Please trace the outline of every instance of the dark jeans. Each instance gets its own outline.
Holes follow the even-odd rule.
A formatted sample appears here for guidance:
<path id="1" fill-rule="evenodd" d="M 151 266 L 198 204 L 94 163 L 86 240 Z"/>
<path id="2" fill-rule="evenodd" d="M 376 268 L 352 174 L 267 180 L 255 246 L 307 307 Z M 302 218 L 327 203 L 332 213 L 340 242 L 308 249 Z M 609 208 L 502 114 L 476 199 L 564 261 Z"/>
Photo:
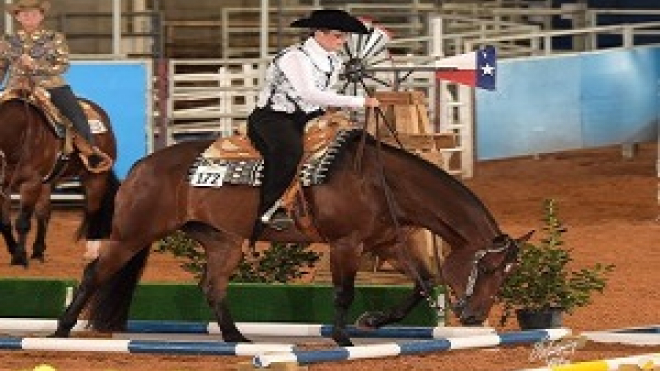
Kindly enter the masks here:
<path id="1" fill-rule="evenodd" d="M 259 217 L 273 205 L 284 193 L 295 176 L 297 168 L 303 154 L 303 138 L 305 126 L 308 120 L 320 116 L 323 112 L 315 112 L 311 114 L 298 113 L 290 114 L 271 110 L 267 108 L 256 108 L 248 118 L 247 131 L 248 136 L 257 150 L 261 153 L 264 159 L 264 165 L 259 208 L 258 213 Z"/>
<path id="2" fill-rule="evenodd" d="M 93 146 L 95 145 L 93 136 L 91 132 L 87 118 L 76 97 L 68 85 L 48 89 L 51 96 L 51 101 L 60 111 L 73 125 L 77 132 L 89 142 Z"/>

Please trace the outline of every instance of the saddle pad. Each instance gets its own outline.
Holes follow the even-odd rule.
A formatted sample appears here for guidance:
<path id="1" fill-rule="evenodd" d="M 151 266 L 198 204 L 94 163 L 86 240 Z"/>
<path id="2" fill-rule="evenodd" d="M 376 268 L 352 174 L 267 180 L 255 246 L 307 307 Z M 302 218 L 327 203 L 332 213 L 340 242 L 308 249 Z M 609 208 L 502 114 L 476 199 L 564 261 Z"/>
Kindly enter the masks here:
<path id="1" fill-rule="evenodd" d="M 189 182 L 192 186 L 201 187 L 219 187 L 231 185 L 247 185 L 255 187 L 261 185 L 263 159 L 213 159 L 199 155 L 189 169 Z M 337 131 L 336 136 L 327 147 L 322 148 L 304 159 L 299 175 L 301 185 L 305 187 L 321 184 L 326 180 L 332 165 L 345 145 L 362 132 L 362 129 L 348 129 Z"/>
<path id="2" fill-rule="evenodd" d="M 41 88 L 34 94 L 18 89 L 10 89 L 0 92 L 0 102 L 3 102 L 16 99 L 26 102 L 32 105 L 43 112 L 49 123 L 55 129 L 55 133 L 59 135 L 62 130 L 58 130 L 62 122 L 61 113 L 50 100 L 50 95 L 45 89 Z M 100 115 L 93 106 L 83 99 L 77 98 L 88 120 L 88 124 L 92 134 L 100 134 L 108 132 L 108 128 Z"/>
<path id="3" fill-rule="evenodd" d="M 92 134 L 100 134 L 108 132 L 108 129 L 105 124 L 102 120 L 102 118 L 96 110 L 87 102 L 83 100 L 79 99 L 80 104 L 85 114 L 88 119 L 88 124 L 90 128 Z"/>

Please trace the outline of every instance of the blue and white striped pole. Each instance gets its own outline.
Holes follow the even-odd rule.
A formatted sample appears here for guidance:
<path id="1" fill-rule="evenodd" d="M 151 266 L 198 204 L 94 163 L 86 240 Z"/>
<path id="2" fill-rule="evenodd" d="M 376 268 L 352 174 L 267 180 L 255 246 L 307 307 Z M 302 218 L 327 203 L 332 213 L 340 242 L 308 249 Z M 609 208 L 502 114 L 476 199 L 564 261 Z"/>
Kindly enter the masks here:
<path id="1" fill-rule="evenodd" d="M 434 327 L 400 326 L 383 327 L 379 329 L 367 330 L 349 326 L 347 330 L 350 337 L 359 338 L 437 339 L 452 337 L 481 335 L 494 333 L 493 328 L 475 327 Z M 240 331 L 247 336 L 305 337 L 331 337 L 333 326 L 326 324 L 272 323 L 245 323 L 236 323 Z M 132 333 L 187 334 L 221 334 L 221 332 L 216 322 L 169 321 L 151 320 L 129 320 L 125 332 Z M 0 319 L 0 332 L 4 331 L 25 333 L 46 332 L 52 332 L 56 329 L 57 321 L 52 319 L 11 319 Z M 79 320 L 73 329 L 74 332 L 86 330 L 87 321 Z"/>
<path id="2" fill-rule="evenodd" d="M 410 342 L 345 347 L 341 347 L 325 350 L 303 351 L 295 351 L 284 353 L 278 353 L 257 355 L 253 360 L 254 366 L 264 368 L 274 363 L 287 363 L 310 364 L 322 362 L 384 357 L 440 351 L 489 347 L 504 345 L 511 345 L 532 343 L 547 340 L 557 340 L 572 333 L 569 329 L 562 329 L 535 330 L 516 332 L 507 332 L 498 334 L 451 338 Z"/>
<path id="3" fill-rule="evenodd" d="M 363 329 L 352 326 L 347 326 L 347 332 L 350 337 L 357 338 L 378 338 L 417 339 L 436 339 L 449 337 L 468 336 L 480 335 L 494 333 L 493 328 L 477 327 L 433 327 L 411 326 L 392 326 L 375 329 Z M 300 337 L 321 337 L 328 338 L 332 337 L 333 325 L 323 324 L 295 324 L 273 323 L 239 323 L 238 326 L 242 333 L 248 336 L 252 335 L 271 336 Z"/>
<path id="4" fill-rule="evenodd" d="M 252 356 L 272 352 L 292 352 L 295 346 L 287 344 L 275 344 L 227 343 L 216 341 L 162 341 L 140 340 L 87 339 L 31 338 L 0 337 L 0 349 L 9 350 L 69 351 L 90 352 L 150 353 L 162 354 L 217 355 Z"/>

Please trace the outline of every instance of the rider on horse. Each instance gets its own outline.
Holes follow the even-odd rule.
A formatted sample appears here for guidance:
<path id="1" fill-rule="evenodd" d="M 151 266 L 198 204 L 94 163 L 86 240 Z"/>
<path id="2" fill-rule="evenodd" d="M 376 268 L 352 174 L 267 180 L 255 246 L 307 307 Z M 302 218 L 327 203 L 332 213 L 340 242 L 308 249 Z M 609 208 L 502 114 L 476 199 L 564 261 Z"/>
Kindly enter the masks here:
<path id="1" fill-rule="evenodd" d="M 27 84 L 31 86 L 44 88 L 49 93 L 51 102 L 71 123 L 79 135 L 83 137 L 92 148 L 92 156 L 89 162 L 97 162 L 102 159 L 97 155 L 101 152 L 96 145 L 85 114 L 76 97 L 62 75 L 69 68 L 69 52 L 66 40 L 62 33 L 42 28 L 42 22 L 50 6 L 49 1 L 35 0 L 19 0 L 15 3 L 8 6 L 7 11 L 12 14 L 21 27 L 16 33 L 4 36 L 0 50 L 0 82 L 9 74 L 6 88 L 25 88 Z"/>
<path id="2" fill-rule="evenodd" d="M 257 106 L 248 118 L 248 135 L 253 144 L 264 158 L 264 165 L 258 216 L 253 234 L 253 240 L 258 237 L 263 227 L 267 225 L 279 230 L 286 228 L 292 221 L 283 208 L 280 199 L 296 174 L 297 168 L 303 153 L 303 135 L 307 121 L 322 115 L 326 107 L 349 107 L 353 108 L 376 107 L 380 104 L 377 99 L 372 97 L 341 95 L 332 90 L 332 86 L 337 82 L 342 63 L 337 53 L 345 44 L 349 33 L 367 34 L 368 30 L 361 21 L 342 10 L 330 9 L 314 10 L 308 18 L 299 19 L 291 23 L 291 27 L 311 29 L 311 34 L 303 43 L 290 46 L 276 55 L 267 68 L 265 84 L 260 93 Z"/>

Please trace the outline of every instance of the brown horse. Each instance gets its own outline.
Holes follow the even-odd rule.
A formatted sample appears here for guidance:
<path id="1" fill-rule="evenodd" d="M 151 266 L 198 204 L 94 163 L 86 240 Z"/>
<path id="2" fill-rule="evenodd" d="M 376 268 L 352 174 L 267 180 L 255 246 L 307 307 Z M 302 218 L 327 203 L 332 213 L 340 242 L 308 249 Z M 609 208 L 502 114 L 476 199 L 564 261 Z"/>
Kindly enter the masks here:
<path id="1" fill-rule="evenodd" d="M 28 233 L 31 228 L 31 219 L 34 214 L 37 221 L 37 228 L 31 257 L 43 261 L 46 248 L 46 233 L 51 211 L 50 194 L 55 183 L 65 179 L 79 179 L 85 194 L 84 216 L 79 233 L 79 237 L 83 235 L 90 240 L 109 236 L 108 221 L 112 214 L 114 198 L 119 185 L 116 175 L 111 171 L 96 173 L 89 172 L 75 151 L 64 161 L 57 160 L 63 150 L 63 140 L 58 137 L 42 110 L 22 99 L 3 100 L 0 104 L 0 231 L 6 242 L 8 251 L 11 255 L 11 264 L 28 266 L 26 243 Z M 116 158 L 116 144 L 108 115 L 97 105 L 90 101 L 86 101 L 100 118 L 107 131 L 96 135 L 97 145 L 112 159 Z M 10 208 L 10 194 L 17 191 L 20 195 L 20 203 L 15 221 L 16 239 L 12 231 Z"/>
<path id="2" fill-rule="evenodd" d="M 502 233 L 488 210 L 468 188 L 439 168 L 405 151 L 378 143 L 370 138 L 363 144 L 353 137 L 341 149 L 325 183 L 303 189 L 321 239 L 330 244 L 330 257 L 335 295 L 334 340 L 341 345 L 351 345 L 346 329 L 348 309 L 354 297 L 354 281 L 362 253 L 368 250 L 402 262 L 402 269 L 414 278 L 415 286 L 409 298 L 387 312 L 370 313 L 360 319 L 363 326 L 376 327 L 402 319 L 422 299 L 434 283 L 433 277 L 419 257 L 406 248 L 405 232 L 417 227 L 425 228 L 441 236 L 452 248 L 443 265 L 441 275 L 458 299 L 453 308 L 464 325 L 482 324 L 488 314 L 501 284 L 516 259 L 519 244 L 529 236 L 516 240 Z M 131 297 L 147 259 L 152 242 L 180 228 L 202 245 L 207 253 L 207 270 L 202 287 L 218 321 L 225 341 L 236 342 L 248 341 L 236 327 L 226 303 L 226 290 L 229 279 L 241 260 L 243 241 L 250 236 L 257 209 L 257 188 L 231 185 L 213 189 L 194 187 L 189 184 L 190 165 L 211 142 L 193 141 L 174 145 L 149 155 L 134 166 L 117 193 L 111 236 L 103 242 L 99 257 L 87 266 L 72 302 L 60 319 L 54 337 L 68 336 L 82 310 L 89 304 L 91 326 L 99 330 L 121 330 L 125 328 Z M 286 231 L 266 230 L 263 240 L 310 242 L 314 240 L 294 228 Z M 359 155 L 361 166 L 355 167 L 355 161 Z"/>

